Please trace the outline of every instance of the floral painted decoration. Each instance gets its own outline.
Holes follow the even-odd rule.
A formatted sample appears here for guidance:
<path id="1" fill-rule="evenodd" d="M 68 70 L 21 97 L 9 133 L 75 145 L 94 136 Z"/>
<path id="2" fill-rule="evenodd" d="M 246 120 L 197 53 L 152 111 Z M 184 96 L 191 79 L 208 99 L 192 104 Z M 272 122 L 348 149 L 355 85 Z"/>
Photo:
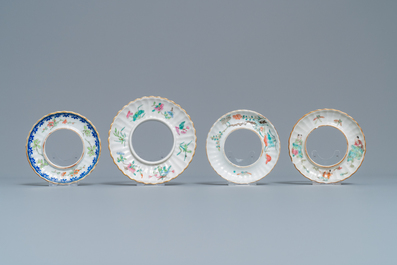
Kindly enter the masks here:
<path id="1" fill-rule="evenodd" d="M 196 144 L 196 135 L 193 123 L 185 111 L 178 105 L 167 99 L 155 96 L 139 98 L 132 101 L 119 111 L 117 115 L 114 119 L 109 132 L 109 150 L 114 162 L 124 175 L 135 181 L 146 184 L 158 184 L 170 181 L 180 175 L 189 164 L 194 155 Z M 171 131 L 173 136 L 174 142 L 172 149 L 168 154 L 157 161 L 148 161 L 140 157 L 132 147 L 133 143 L 128 140 L 130 136 L 139 125 L 150 120 L 154 120 L 164 123 Z"/>
<path id="2" fill-rule="evenodd" d="M 35 173 L 47 181 L 57 184 L 70 184 L 81 180 L 92 172 L 98 161 L 101 149 L 99 136 L 94 126 L 84 117 L 79 114 L 72 112 L 67 112 L 63 111 L 49 114 L 45 116 L 34 125 L 27 138 L 26 149 L 28 160 Z M 70 129 L 74 131 L 83 139 L 86 150 L 83 154 L 86 159 L 81 159 L 75 164 L 68 167 L 63 167 L 55 165 L 47 161 L 44 148 L 45 140 L 55 129 Z"/>
<path id="3" fill-rule="evenodd" d="M 278 160 L 280 152 L 279 148 L 280 144 L 278 135 L 273 125 L 262 115 L 254 111 L 248 110 L 237 110 L 228 113 L 219 118 L 213 125 L 208 134 L 206 145 L 207 156 L 210 163 L 213 168 L 220 176 L 228 181 L 238 184 L 245 184 L 255 182 L 266 176 L 274 167 Z M 243 167 L 235 164 L 228 159 L 225 153 L 225 143 L 228 136 L 237 129 L 246 129 L 255 132 L 259 137 L 263 147 L 257 161 L 250 165 Z M 236 159 L 237 163 L 242 159 Z"/>
<path id="4" fill-rule="evenodd" d="M 363 132 L 357 122 L 351 117 L 345 113 L 338 110 L 330 109 L 319 109 L 303 116 L 295 125 L 292 131 L 289 141 L 289 147 L 291 160 L 299 172 L 307 178 L 313 181 L 321 183 L 334 183 L 343 181 L 353 175 L 362 164 L 365 153 L 365 140 Z M 346 154 L 337 164 L 326 166 L 317 164 L 310 158 L 305 149 L 305 142 L 310 132 L 320 126 L 328 126 L 333 127 L 341 131 L 345 136 L 348 142 L 348 149 Z"/>

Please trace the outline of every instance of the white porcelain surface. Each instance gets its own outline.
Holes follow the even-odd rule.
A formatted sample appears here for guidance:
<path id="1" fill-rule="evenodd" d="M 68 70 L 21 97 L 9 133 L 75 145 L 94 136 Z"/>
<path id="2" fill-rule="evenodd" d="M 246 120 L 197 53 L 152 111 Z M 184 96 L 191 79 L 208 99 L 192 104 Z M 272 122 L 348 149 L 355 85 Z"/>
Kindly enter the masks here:
<path id="1" fill-rule="evenodd" d="M 206 146 L 207 156 L 210 163 L 214 170 L 223 178 L 231 182 L 239 184 L 245 184 L 255 182 L 266 176 L 274 167 L 278 161 L 280 150 L 280 142 L 278 134 L 273 125 L 262 115 L 254 111 L 246 110 L 235 110 L 224 115 L 216 121 L 210 130 L 207 137 Z M 225 143 L 228 135 L 237 129 L 246 129 L 255 132 L 261 140 L 262 146 L 262 151 L 257 161 L 248 166 L 239 166 L 232 163 L 228 160 L 225 154 Z"/>
<path id="2" fill-rule="evenodd" d="M 92 172 L 96 165 L 100 156 L 101 148 L 99 135 L 95 128 L 90 121 L 83 116 L 77 113 L 66 111 L 59 111 L 61 112 L 50 113 L 39 120 L 33 127 L 28 136 L 26 146 L 26 152 L 28 160 L 33 170 L 42 178 L 49 182 L 56 184 L 68 184 L 78 182 Z M 45 151 L 45 143 L 48 137 L 54 132 L 61 129 L 68 129 L 78 134 L 83 144 L 83 151 L 79 160 L 71 166 L 58 166 L 52 163 L 48 158 Z"/>
<path id="3" fill-rule="evenodd" d="M 289 154 L 293 163 L 298 171 L 310 180 L 321 183 L 333 183 L 343 181 L 355 173 L 361 165 L 364 159 L 366 148 L 365 137 L 358 123 L 350 116 L 338 110 L 330 109 L 320 109 L 309 113 L 302 117 L 295 125 L 290 135 L 289 142 Z M 340 130 L 346 137 L 348 147 L 346 153 L 341 161 L 334 165 L 328 166 L 320 165 L 311 160 L 306 151 L 306 141 L 309 134 L 315 129 L 322 126 L 330 126 Z"/>
<path id="4" fill-rule="evenodd" d="M 188 166 L 194 155 L 196 147 L 196 134 L 194 126 L 188 114 L 178 105 L 172 101 L 165 98 L 157 97 L 145 97 L 134 100 L 120 110 L 114 119 L 109 132 L 109 136 L 108 140 L 110 153 L 116 165 L 126 176 L 135 181 L 147 184 L 158 184 L 170 181 L 182 173 Z M 137 155 L 131 142 L 132 134 L 139 124 L 149 120 L 155 120 L 163 123 L 169 127 L 173 135 L 174 140 L 174 144 L 169 154 L 159 161 L 148 161 L 143 159 Z"/>

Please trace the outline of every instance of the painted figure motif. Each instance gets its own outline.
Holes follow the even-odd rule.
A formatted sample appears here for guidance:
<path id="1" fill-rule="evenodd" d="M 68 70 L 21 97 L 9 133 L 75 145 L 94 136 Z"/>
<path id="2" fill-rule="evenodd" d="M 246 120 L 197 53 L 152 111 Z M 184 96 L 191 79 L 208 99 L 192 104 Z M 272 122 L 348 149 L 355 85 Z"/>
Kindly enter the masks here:
<path id="1" fill-rule="evenodd" d="M 351 167 L 355 167 L 354 166 L 353 164 L 355 160 L 359 160 L 361 159 L 364 152 L 364 147 L 362 142 L 359 137 L 360 136 L 357 136 L 354 144 L 350 146 L 352 147 L 351 148 L 348 154 L 347 161 L 347 162 L 351 162 Z"/>
<path id="2" fill-rule="evenodd" d="M 177 130 L 178 135 L 182 134 L 186 134 L 187 130 L 190 129 L 189 126 L 185 126 L 185 121 L 182 122 L 178 125 L 180 126 L 175 126 L 176 132 Z"/>
<path id="3" fill-rule="evenodd" d="M 321 171 L 318 167 L 314 167 L 312 168 L 317 171 L 322 175 L 318 176 L 318 179 L 326 182 L 329 181 L 330 178 L 336 170 L 340 170 L 343 168 L 340 166 L 331 170 L 330 168 L 328 171 L 321 172 Z"/>
<path id="4" fill-rule="evenodd" d="M 298 134 L 296 139 L 294 143 L 292 145 L 292 156 L 295 157 L 295 156 L 298 157 L 303 158 L 302 149 L 302 135 L 300 134 Z"/>

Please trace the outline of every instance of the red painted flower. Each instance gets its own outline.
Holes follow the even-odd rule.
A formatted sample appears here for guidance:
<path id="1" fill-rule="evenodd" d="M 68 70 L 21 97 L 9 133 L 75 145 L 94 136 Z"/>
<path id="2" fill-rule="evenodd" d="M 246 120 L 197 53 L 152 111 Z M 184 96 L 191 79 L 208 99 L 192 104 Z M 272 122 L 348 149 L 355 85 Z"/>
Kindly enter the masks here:
<path id="1" fill-rule="evenodd" d="M 61 123 L 66 124 L 67 122 L 67 120 L 66 119 Z"/>
<path id="2" fill-rule="evenodd" d="M 60 175 L 63 176 L 67 173 L 65 172 L 64 172 Z"/>
<path id="3" fill-rule="evenodd" d="M 241 114 L 235 114 L 237 115 L 233 115 L 233 118 L 237 120 L 239 120 L 243 117 L 242 116 Z"/>
<path id="4" fill-rule="evenodd" d="M 266 164 L 271 161 L 271 156 L 267 154 L 266 155 Z"/>
<path id="5" fill-rule="evenodd" d="M 54 122 L 52 121 L 51 120 L 48 124 L 48 127 L 53 127 L 54 126 Z"/>

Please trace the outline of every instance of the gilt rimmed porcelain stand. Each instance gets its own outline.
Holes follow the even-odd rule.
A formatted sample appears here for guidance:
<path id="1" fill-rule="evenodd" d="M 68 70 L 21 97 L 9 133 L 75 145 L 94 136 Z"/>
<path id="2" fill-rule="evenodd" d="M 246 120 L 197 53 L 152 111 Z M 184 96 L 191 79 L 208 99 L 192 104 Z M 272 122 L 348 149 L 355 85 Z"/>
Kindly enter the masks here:
<path id="1" fill-rule="evenodd" d="M 139 98 L 131 102 L 122 108 L 114 118 L 110 128 L 108 141 L 110 153 L 114 162 L 121 172 L 132 180 L 136 181 L 138 186 L 147 185 L 145 184 L 156 185 L 163 184 L 179 176 L 188 166 L 193 158 L 196 147 L 196 131 L 190 117 L 182 107 L 172 101 L 165 98 L 151 96 Z M 136 153 L 131 140 L 135 130 L 141 123 L 149 121 L 158 121 L 166 125 L 172 132 L 174 143 L 170 152 L 161 159 L 157 161 L 148 161 L 142 158 Z"/>
<path id="2" fill-rule="evenodd" d="M 269 120 L 259 113 L 249 110 L 236 110 L 225 114 L 214 123 L 207 136 L 206 145 L 207 157 L 211 165 L 215 172 L 227 181 L 231 186 L 240 185 L 252 185 L 269 174 L 276 164 L 278 160 L 280 152 L 280 143 L 278 134 L 276 130 Z M 258 159 L 254 162 L 247 166 L 240 166 L 232 163 L 225 153 L 225 143 L 228 136 L 234 131 L 241 129 L 253 131 L 259 138 L 261 143 L 261 152 Z"/>
<path id="3" fill-rule="evenodd" d="M 311 112 L 305 115 L 296 123 L 291 132 L 288 145 L 290 158 L 295 167 L 303 176 L 316 183 L 323 184 L 333 184 L 340 183 L 354 174 L 361 165 L 364 159 L 366 151 L 366 145 L 364 133 L 356 121 L 351 117 L 345 113 L 334 109 L 320 109 Z M 329 126 L 337 129 L 342 132 L 346 139 L 347 145 L 347 150 L 342 159 L 337 163 L 329 166 L 321 165 L 313 161 L 308 154 L 306 146 L 307 139 L 311 132 L 322 126 Z"/>

